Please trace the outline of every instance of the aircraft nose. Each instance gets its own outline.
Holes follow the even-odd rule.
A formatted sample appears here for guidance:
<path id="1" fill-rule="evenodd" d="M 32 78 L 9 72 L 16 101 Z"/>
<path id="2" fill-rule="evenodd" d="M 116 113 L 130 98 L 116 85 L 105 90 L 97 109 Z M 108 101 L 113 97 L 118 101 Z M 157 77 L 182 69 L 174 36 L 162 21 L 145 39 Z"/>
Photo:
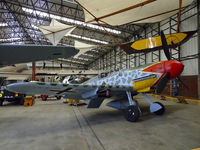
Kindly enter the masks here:
<path id="1" fill-rule="evenodd" d="M 12 84 L 10 84 L 6 86 L 6 90 L 10 91 L 11 92 L 15 92 L 16 91 L 15 86 L 14 88 Z"/>
<path id="2" fill-rule="evenodd" d="M 80 50 L 81 49 L 75 48 L 74 52 L 75 54 L 74 55 L 78 54 Z"/>
<path id="3" fill-rule="evenodd" d="M 170 73 L 170 79 L 172 79 L 180 75 L 182 72 L 184 68 L 184 64 L 183 64 L 180 62 L 176 60 L 170 60 L 172 61 L 168 61 L 165 65 L 166 71 Z"/>
<path id="4" fill-rule="evenodd" d="M 24 88 L 20 86 L 16 86 L 15 84 L 10 84 L 6 86 L 6 90 L 7 90 L 11 92 L 15 92 L 13 93 L 17 92 L 15 93 L 21 93 L 21 89 L 22 89 Z"/>

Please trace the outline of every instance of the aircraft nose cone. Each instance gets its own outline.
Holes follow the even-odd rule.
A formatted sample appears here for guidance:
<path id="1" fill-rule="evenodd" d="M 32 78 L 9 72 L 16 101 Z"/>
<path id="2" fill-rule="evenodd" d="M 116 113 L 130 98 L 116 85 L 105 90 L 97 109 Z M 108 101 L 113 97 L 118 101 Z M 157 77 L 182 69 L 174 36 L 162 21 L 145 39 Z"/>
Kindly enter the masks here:
<path id="1" fill-rule="evenodd" d="M 10 84 L 6 86 L 6 90 L 7 90 L 11 92 L 15 92 L 16 89 L 14 88 L 16 87 L 11 84 Z"/>
<path id="2" fill-rule="evenodd" d="M 166 63 L 166 68 L 167 72 L 170 72 L 170 79 L 172 79 L 180 75 L 182 72 L 184 68 L 184 66 L 181 62 L 174 60 L 170 60 L 172 61 L 168 61 L 167 65 Z"/>
<path id="3" fill-rule="evenodd" d="M 14 92 L 19 93 L 21 92 L 21 89 L 24 89 L 19 86 L 16 86 L 14 82 L 13 84 L 10 84 L 6 86 L 6 90 L 11 91 L 9 92 L 13 92 L 16 93 Z"/>
<path id="4" fill-rule="evenodd" d="M 74 55 L 78 54 L 80 50 L 76 48 L 75 48 L 74 52 L 75 54 Z"/>

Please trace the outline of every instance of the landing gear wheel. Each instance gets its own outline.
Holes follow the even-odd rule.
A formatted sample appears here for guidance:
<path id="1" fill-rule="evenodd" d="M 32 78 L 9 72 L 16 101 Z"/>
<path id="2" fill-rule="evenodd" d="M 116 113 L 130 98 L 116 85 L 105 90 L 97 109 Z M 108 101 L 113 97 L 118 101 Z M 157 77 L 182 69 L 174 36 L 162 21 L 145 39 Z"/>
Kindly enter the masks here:
<path id="1" fill-rule="evenodd" d="M 56 99 L 59 100 L 61 99 L 61 96 L 56 96 Z"/>
<path id="2" fill-rule="evenodd" d="M 19 103 L 20 105 L 24 105 L 24 97 L 22 97 L 19 101 Z"/>
<path id="3" fill-rule="evenodd" d="M 0 106 L 3 106 L 3 101 L 5 100 L 0 100 Z"/>
<path id="4" fill-rule="evenodd" d="M 158 104 L 162 107 L 160 110 L 159 110 L 155 112 L 153 112 L 157 115 L 163 115 L 165 111 L 165 108 L 163 104 L 159 102 L 154 102 Z"/>
<path id="5" fill-rule="evenodd" d="M 137 106 L 128 106 L 128 107 L 125 111 L 124 115 L 127 121 L 133 122 L 137 121 L 140 115 L 140 114 L 139 110 Z"/>
<path id="6" fill-rule="evenodd" d="M 41 95 L 42 100 L 45 101 L 47 100 L 48 96 L 46 95 Z"/>

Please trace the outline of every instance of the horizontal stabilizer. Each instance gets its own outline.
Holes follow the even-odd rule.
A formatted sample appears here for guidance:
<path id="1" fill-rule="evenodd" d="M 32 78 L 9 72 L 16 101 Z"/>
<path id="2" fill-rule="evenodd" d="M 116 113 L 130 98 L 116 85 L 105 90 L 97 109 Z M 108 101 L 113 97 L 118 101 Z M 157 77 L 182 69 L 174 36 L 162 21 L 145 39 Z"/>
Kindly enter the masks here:
<path id="1" fill-rule="evenodd" d="M 99 108 L 102 103 L 104 100 L 104 98 L 95 98 L 91 100 L 90 101 L 88 105 L 88 108 Z"/>

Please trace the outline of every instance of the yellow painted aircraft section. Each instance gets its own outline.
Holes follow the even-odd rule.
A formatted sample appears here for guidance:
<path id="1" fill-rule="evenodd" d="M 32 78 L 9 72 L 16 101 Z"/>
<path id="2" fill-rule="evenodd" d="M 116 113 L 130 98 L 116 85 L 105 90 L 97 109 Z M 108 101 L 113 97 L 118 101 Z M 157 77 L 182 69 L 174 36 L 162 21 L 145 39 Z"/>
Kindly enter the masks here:
<path id="1" fill-rule="evenodd" d="M 141 50 L 157 47 L 163 46 L 162 45 L 161 37 L 159 36 L 155 36 L 157 37 L 154 37 L 146 39 L 139 40 L 135 42 L 131 45 L 132 48 L 136 50 Z M 168 45 L 172 45 L 172 41 L 175 44 L 179 43 L 186 38 L 187 34 L 185 33 L 175 33 L 173 34 L 167 34 L 165 35 Z"/>
<path id="2" fill-rule="evenodd" d="M 76 105 L 80 103 L 80 100 L 78 99 L 68 99 L 68 104 L 70 105 L 74 105 L 75 104 Z"/>
<path id="3" fill-rule="evenodd" d="M 139 81 L 135 82 L 133 79 L 133 84 L 134 90 L 136 90 L 138 92 L 146 92 L 150 91 L 150 87 L 154 84 L 157 79 L 157 77 L 153 78 L 152 78 Z"/>
<path id="4" fill-rule="evenodd" d="M 145 92 L 149 92 L 151 90 L 150 87 L 140 90 L 136 91 L 142 93 Z"/>

